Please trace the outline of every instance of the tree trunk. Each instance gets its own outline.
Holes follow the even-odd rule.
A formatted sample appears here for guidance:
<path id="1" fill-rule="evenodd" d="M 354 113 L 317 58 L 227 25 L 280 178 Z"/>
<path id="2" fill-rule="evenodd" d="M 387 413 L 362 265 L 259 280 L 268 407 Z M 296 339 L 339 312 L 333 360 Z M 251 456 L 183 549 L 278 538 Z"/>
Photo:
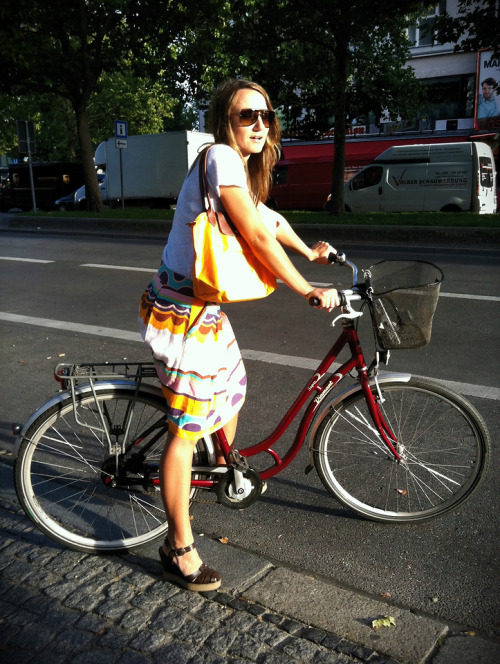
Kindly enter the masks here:
<path id="1" fill-rule="evenodd" d="M 94 158 L 89 127 L 87 107 L 75 109 L 82 158 L 82 162 L 86 197 L 87 210 L 98 212 L 103 212 L 103 202 L 99 190 L 96 172 L 94 164 Z"/>
<path id="2" fill-rule="evenodd" d="M 332 180 L 331 197 L 329 208 L 330 213 L 335 216 L 340 216 L 344 214 L 344 184 L 345 162 L 346 120 L 346 93 L 345 86 L 347 79 L 347 59 L 349 56 L 349 44 L 337 36 L 337 42 L 335 64 L 335 77 L 334 84 L 335 106 L 334 145 L 334 154 Z"/>

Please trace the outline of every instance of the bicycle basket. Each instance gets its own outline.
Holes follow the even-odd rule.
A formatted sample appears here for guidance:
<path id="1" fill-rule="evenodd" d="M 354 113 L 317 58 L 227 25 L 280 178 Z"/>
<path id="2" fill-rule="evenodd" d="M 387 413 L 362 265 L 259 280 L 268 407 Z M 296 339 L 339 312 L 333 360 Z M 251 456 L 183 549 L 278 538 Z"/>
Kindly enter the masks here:
<path id="1" fill-rule="evenodd" d="M 383 350 L 420 348 L 427 345 L 430 341 L 433 316 L 436 308 L 443 274 L 440 268 L 427 261 L 392 261 L 388 260 L 376 264 L 364 271 L 367 286 L 372 295 L 370 307 L 374 329 L 378 343 Z"/>

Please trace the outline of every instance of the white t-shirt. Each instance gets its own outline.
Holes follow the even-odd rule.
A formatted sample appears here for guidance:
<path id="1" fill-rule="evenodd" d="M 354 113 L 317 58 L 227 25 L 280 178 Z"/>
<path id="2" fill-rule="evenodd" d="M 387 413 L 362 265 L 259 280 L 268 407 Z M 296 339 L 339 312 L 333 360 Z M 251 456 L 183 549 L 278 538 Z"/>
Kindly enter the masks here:
<path id="1" fill-rule="evenodd" d="M 186 224 L 193 222 L 204 209 L 200 190 L 198 163 L 187 176 L 180 192 L 170 234 L 162 256 L 162 261 L 172 270 L 188 278 L 192 278 L 192 269 L 194 261 L 194 253 L 191 227 Z M 220 197 L 220 186 L 236 186 L 248 190 L 246 172 L 241 158 L 235 150 L 226 144 L 215 144 L 209 151 L 207 162 L 207 177 L 210 194 L 215 211 L 224 212 Z"/>

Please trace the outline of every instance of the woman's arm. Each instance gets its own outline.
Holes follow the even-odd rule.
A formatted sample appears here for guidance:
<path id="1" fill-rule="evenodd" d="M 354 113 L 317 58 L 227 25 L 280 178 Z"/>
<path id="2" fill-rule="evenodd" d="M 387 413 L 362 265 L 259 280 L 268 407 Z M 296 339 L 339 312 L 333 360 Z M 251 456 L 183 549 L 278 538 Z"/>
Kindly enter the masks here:
<path id="1" fill-rule="evenodd" d="M 328 255 L 333 252 L 336 253 L 335 249 L 328 243 L 320 241 L 316 243 L 311 248 L 306 245 L 293 229 L 287 220 L 279 213 L 270 209 L 261 202 L 258 207 L 259 213 L 265 218 L 271 219 L 279 224 L 276 231 L 276 238 L 281 245 L 303 256 L 308 260 L 323 264 L 329 264 Z"/>
<path id="2" fill-rule="evenodd" d="M 338 295 L 336 289 L 313 288 L 294 266 L 288 257 L 280 243 L 270 232 L 263 222 L 247 190 L 234 186 L 220 186 L 220 199 L 226 211 L 257 257 L 277 277 L 298 294 L 305 297 L 317 297 L 321 303 L 319 308 L 331 309 L 338 305 Z M 300 247 L 300 242 L 294 246 Z"/>

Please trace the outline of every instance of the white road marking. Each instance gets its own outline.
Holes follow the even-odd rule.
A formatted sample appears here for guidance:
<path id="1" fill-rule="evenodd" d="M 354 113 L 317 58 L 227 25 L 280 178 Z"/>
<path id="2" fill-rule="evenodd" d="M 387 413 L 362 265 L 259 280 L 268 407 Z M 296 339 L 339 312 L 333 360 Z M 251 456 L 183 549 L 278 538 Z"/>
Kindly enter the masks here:
<path id="1" fill-rule="evenodd" d="M 40 263 L 44 264 L 53 263 L 56 261 L 52 260 L 44 260 L 40 259 L 24 258 L 16 257 L 0 256 L 0 260 L 16 261 L 25 262 Z"/>
<path id="2" fill-rule="evenodd" d="M 88 334 L 136 342 L 142 342 L 141 334 L 134 332 L 112 328 L 47 319 L 4 312 L 0 312 L 0 320 L 8 322 L 39 326 L 84 334 Z M 274 364 L 314 370 L 318 367 L 320 360 L 309 358 L 292 356 L 247 349 L 242 349 L 241 352 L 244 359 L 264 362 Z M 471 396 L 495 400 L 500 400 L 500 388 L 484 386 L 452 381 L 439 380 L 432 378 L 436 382 L 441 383 L 453 390 L 467 396 Z M 332 365 L 333 370 L 338 365 Z"/>
<path id="3" fill-rule="evenodd" d="M 157 272 L 157 268 L 146 268 L 136 267 L 117 265 L 113 265 L 97 264 L 88 263 L 84 264 L 80 264 L 80 267 L 99 268 L 106 269 L 130 271 L 143 272 L 147 272 L 153 274 Z"/>

